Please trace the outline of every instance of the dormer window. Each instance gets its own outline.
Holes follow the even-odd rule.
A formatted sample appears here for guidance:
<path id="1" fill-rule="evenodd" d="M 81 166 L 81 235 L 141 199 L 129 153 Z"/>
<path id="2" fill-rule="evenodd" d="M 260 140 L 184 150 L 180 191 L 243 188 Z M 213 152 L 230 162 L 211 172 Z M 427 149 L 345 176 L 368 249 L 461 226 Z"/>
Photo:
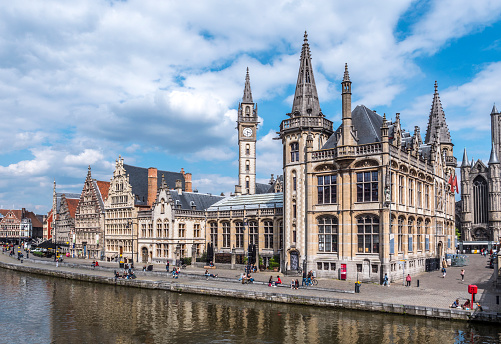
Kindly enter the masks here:
<path id="1" fill-rule="evenodd" d="M 175 202 L 176 208 L 180 209 L 181 208 L 181 204 L 180 200 L 176 200 Z"/>
<path id="2" fill-rule="evenodd" d="M 299 144 L 298 142 L 294 142 L 290 144 L 291 152 L 291 162 L 299 161 Z"/>

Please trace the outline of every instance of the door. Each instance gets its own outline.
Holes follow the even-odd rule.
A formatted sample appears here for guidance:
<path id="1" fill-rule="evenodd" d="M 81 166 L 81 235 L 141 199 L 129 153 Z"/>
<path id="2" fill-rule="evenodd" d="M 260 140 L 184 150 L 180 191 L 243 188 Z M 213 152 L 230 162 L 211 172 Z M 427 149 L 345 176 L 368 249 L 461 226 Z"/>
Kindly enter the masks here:
<path id="1" fill-rule="evenodd" d="M 299 266 L 299 258 L 298 251 L 292 251 L 290 254 L 290 270 L 298 270 Z"/>
<path id="2" fill-rule="evenodd" d="M 142 249 L 142 263 L 147 263 L 148 261 L 148 249 L 144 247 Z"/>

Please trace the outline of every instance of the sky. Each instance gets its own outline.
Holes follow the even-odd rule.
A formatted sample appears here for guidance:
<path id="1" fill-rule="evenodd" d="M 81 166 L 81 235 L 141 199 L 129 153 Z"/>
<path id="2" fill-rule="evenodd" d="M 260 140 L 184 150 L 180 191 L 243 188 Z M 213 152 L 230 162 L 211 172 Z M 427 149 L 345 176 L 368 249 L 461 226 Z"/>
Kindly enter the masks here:
<path id="1" fill-rule="evenodd" d="M 247 66 L 260 121 L 257 145 L 257 180 L 263 183 L 282 172 L 282 147 L 276 133 L 281 122 L 291 110 L 304 32 L 308 33 L 315 79 L 322 111 L 336 128 L 341 122 L 341 79 L 347 62 L 352 83 L 352 107 L 362 104 L 392 119 L 400 112 L 402 127 L 412 132 L 418 125 L 424 138 L 436 80 L 454 147 L 454 154 L 460 163 L 466 147 L 469 159 L 488 161 L 490 150 L 490 115 L 494 102 L 501 108 L 501 4 L 500 0 L 380 1 L 367 0 L 349 1 L 235 1 L 231 0 L 169 1 L 140 0 L 122 1 L 89 0 L 85 1 L 4 1 L 0 16 L 0 208 L 28 209 L 42 215 L 51 208 L 54 179 L 59 192 L 81 193 L 89 164 L 94 178 L 109 182 L 119 155 L 129 165 L 178 172 L 182 168 L 193 175 L 193 187 L 200 192 L 217 194 L 233 192 L 238 177 L 237 108 L 242 97 Z"/>

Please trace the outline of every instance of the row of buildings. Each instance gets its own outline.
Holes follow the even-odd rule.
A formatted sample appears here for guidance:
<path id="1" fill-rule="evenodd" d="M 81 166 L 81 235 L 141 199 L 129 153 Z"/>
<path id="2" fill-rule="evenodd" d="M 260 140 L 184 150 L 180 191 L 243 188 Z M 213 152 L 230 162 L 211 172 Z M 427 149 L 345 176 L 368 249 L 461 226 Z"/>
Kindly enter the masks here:
<path id="1" fill-rule="evenodd" d="M 336 126 L 322 112 L 316 88 L 308 40 L 305 32 L 300 58 L 298 78 L 291 112 L 286 114 L 277 134 L 283 145 L 283 169 L 266 184 L 256 183 L 256 148 L 258 123 L 257 105 L 253 100 L 248 69 L 246 75 L 243 98 L 239 105 L 237 122 L 239 157 L 238 183 L 233 194 L 227 197 L 200 193 L 192 189 L 191 174 L 182 171 L 178 173 L 126 165 L 121 157 L 117 160 L 112 179 L 108 182 L 93 180 L 90 167 L 80 195 L 57 193 L 54 184 L 53 207 L 44 224 L 44 236 L 67 245 L 70 254 L 91 258 L 120 259 L 141 263 L 173 261 L 183 257 L 201 257 L 210 243 L 217 263 L 244 263 L 249 244 L 256 246 L 261 264 L 267 265 L 271 259 L 279 261 L 282 271 L 303 269 L 316 270 L 317 276 L 380 281 L 386 273 L 394 279 L 402 278 L 402 269 L 411 273 L 425 270 L 427 261 L 455 252 L 455 197 L 453 184 L 457 162 L 453 154 L 453 146 L 436 84 L 426 133 L 423 138 L 419 126 L 410 131 L 401 128 L 401 115 L 397 112 L 393 121 L 361 104 L 352 109 L 352 82 L 346 65 L 342 82 L 342 121 Z"/>

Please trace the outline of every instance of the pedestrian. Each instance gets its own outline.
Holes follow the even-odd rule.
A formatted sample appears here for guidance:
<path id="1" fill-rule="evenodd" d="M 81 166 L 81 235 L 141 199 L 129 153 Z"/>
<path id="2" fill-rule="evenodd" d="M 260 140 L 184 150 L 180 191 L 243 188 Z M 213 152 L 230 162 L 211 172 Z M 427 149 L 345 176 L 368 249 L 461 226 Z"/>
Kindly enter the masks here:
<path id="1" fill-rule="evenodd" d="M 411 277 L 409 273 L 406 278 L 406 286 L 411 286 Z"/>
<path id="2" fill-rule="evenodd" d="M 299 282 L 297 278 L 295 282 L 295 289 L 298 290 L 299 286 Z"/>
<path id="3" fill-rule="evenodd" d="M 387 275 L 387 274 L 386 272 L 383 280 L 383 286 L 388 286 L 389 288 L 389 279 Z"/>
<path id="4" fill-rule="evenodd" d="M 461 280 L 464 281 L 464 278 L 465 270 L 463 269 L 462 268 L 460 273 L 461 275 Z"/>
<path id="5" fill-rule="evenodd" d="M 170 265 L 168 260 L 167 262 L 166 265 L 166 271 L 169 272 Z"/>
<path id="6" fill-rule="evenodd" d="M 446 269 L 444 266 L 442 269 L 443 278 L 445 278 L 446 274 Z"/>
<path id="7" fill-rule="evenodd" d="M 60 259 L 56 258 L 56 267 L 58 267 L 59 260 Z"/>

